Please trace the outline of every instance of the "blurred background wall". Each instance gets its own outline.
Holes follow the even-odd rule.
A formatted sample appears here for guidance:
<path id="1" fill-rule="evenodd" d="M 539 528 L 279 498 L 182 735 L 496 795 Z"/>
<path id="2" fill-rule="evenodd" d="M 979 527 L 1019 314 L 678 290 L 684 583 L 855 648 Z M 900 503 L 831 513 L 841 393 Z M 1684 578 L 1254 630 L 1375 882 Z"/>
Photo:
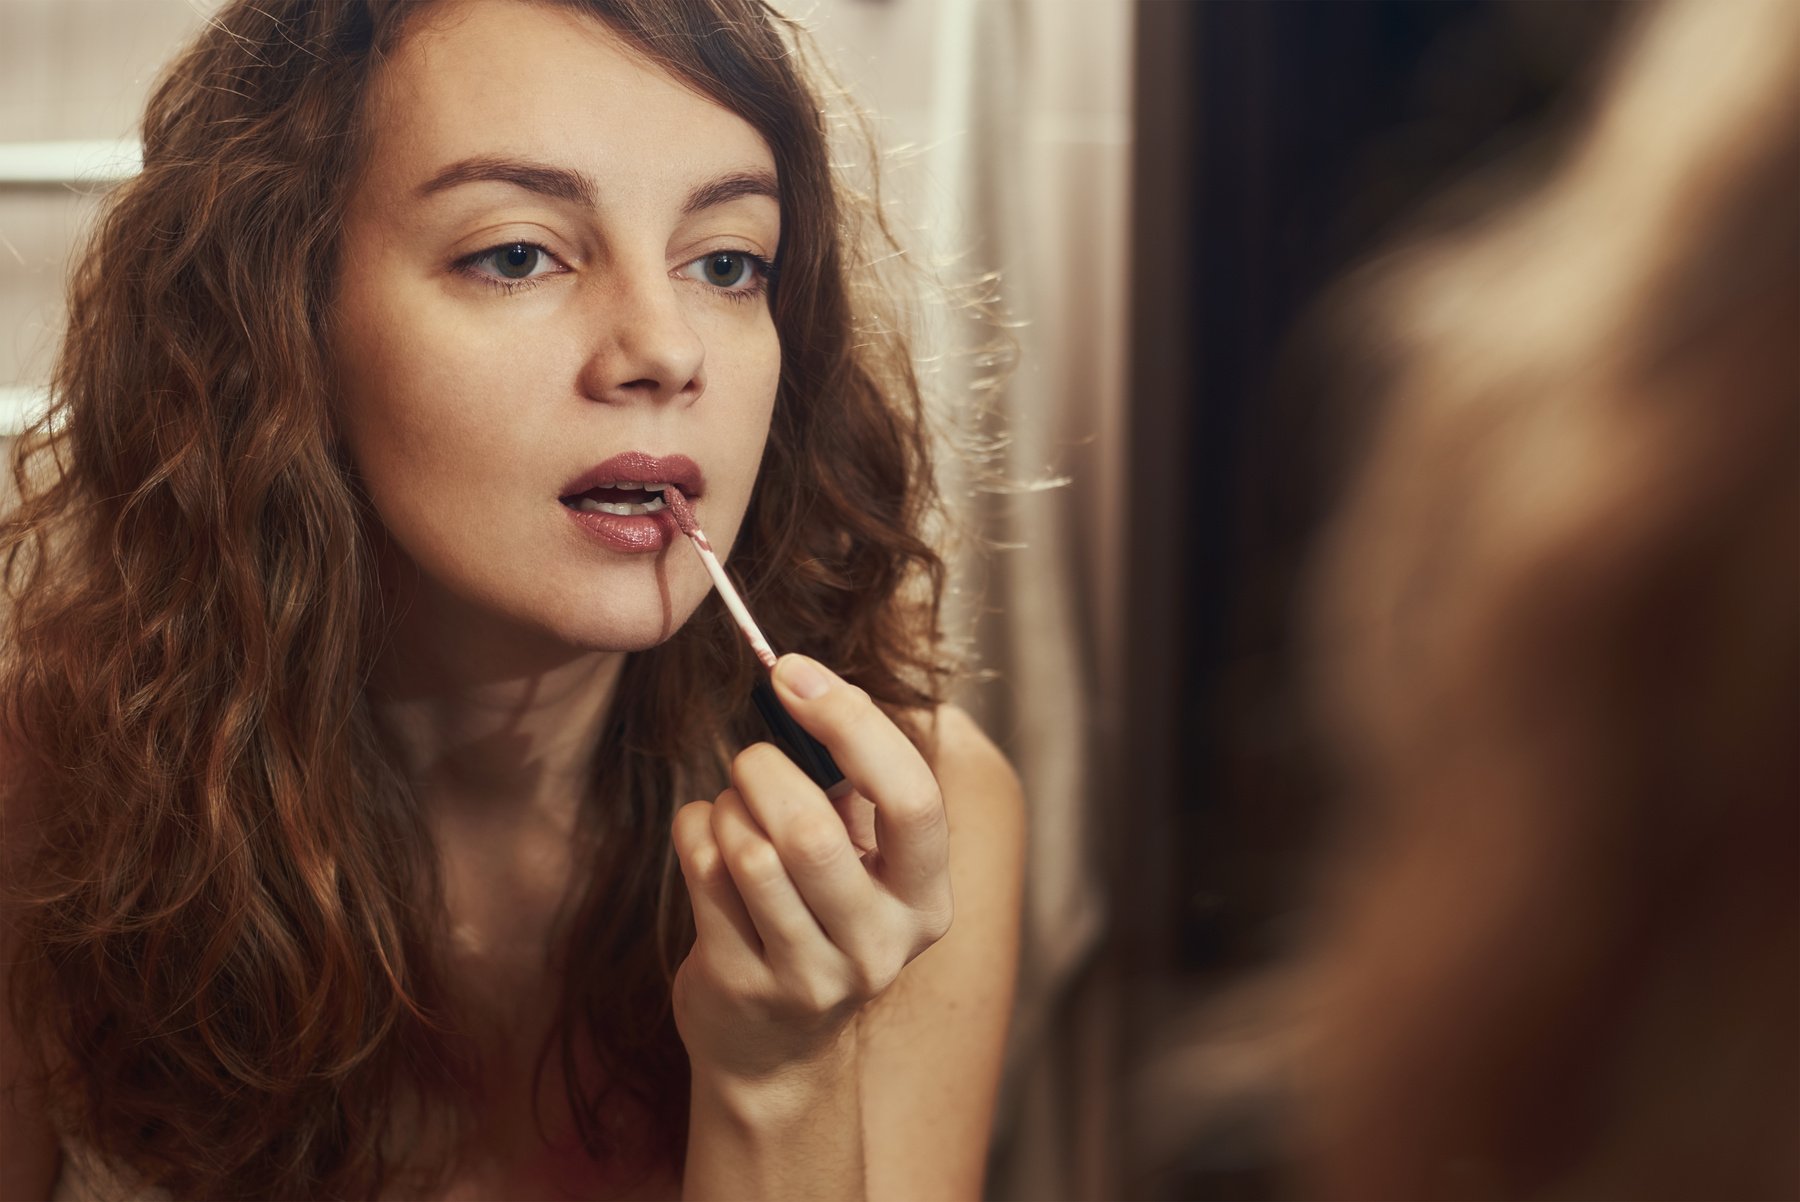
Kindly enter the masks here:
<path id="1" fill-rule="evenodd" d="M 17 429 L 48 374 L 61 320 L 64 276 L 79 233 L 95 213 L 98 190 L 106 179 L 130 168 L 135 151 L 135 128 L 157 69 L 193 32 L 211 4 L 206 0 L 5 0 L 0 5 L 0 438 Z"/>

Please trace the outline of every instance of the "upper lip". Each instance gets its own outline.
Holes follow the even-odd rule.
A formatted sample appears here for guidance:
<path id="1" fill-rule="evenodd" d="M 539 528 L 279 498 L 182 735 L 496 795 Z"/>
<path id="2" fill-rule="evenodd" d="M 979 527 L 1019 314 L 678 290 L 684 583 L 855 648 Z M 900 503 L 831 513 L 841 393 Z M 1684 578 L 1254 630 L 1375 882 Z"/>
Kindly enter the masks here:
<path id="1" fill-rule="evenodd" d="M 613 456 L 586 470 L 563 486 L 560 496 L 574 496 L 600 486 L 624 482 L 673 484 L 689 497 L 697 497 L 705 491 L 704 474 L 693 460 L 683 455 L 654 456 L 638 451 L 628 451 Z"/>

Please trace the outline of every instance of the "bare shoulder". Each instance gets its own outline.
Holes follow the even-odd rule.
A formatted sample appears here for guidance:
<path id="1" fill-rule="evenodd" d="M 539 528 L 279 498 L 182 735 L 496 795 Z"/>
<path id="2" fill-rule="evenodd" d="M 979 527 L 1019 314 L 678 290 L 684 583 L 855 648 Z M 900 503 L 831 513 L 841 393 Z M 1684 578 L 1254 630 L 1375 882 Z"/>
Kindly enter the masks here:
<path id="1" fill-rule="evenodd" d="M 928 718 L 923 749 L 944 796 L 946 810 L 954 830 L 960 818 L 979 818 L 1023 827 L 1025 812 L 1023 789 L 1016 770 L 998 746 L 964 709 L 947 703 L 938 707 Z"/>
<path id="2" fill-rule="evenodd" d="M 871 1201 L 980 1198 L 1016 980 L 1025 853 L 1025 804 L 1018 775 L 994 741 L 962 709 L 947 705 L 920 717 L 917 742 L 937 779 L 949 828 L 949 867 L 955 911 L 948 934 L 913 960 L 886 993 L 865 1009 L 859 1023 L 863 1069 L 862 1098 L 868 1195 Z"/>

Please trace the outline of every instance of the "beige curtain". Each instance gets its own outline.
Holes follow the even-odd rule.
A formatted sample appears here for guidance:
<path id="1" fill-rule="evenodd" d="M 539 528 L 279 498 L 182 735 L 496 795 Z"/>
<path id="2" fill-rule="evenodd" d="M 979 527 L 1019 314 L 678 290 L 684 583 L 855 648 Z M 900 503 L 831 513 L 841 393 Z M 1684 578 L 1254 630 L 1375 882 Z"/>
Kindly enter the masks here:
<path id="1" fill-rule="evenodd" d="M 920 253 L 953 285 L 997 272 L 1001 299 L 1017 325 L 1019 368 L 994 401 L 1005 436 L 1004 473 L 1016 482 L 1070 481 L 1063 487 L 977 497 L 964 516 L 1007 549 L 982 562 L 967 554 L 957 563 L 963 619 L 974 631 L 980 660 L 999 676 L 962 699 L 1011 755 L 1026 785 L 1031 824 L 1021 988 L 989 1190 L 995 1198 L 1103 1197 L 1110 1181 L 1109 1105 L 1112 1033 L 1110 983 L 1094 969 L 1105 921 L 1100 848 L 1103 821 L 1129 821 L 1130 807 L 1109 794 L 1096 767 L 1109 761 L 1119 733 L 1109 718 L 1121 712 L 1118 638 L 1129 600 L 1123 594 L 1126 297 L 1129 195 L 1132 5 L 1124 0 L 829 0 L 805 16 L 851 91 L 875 115 L 893 214 Z M 928 353 L 936 399 L 952 422 L 966 421 L 979 368 L 970 355 L 987 335 L 978 325 L 952 322 Z M 948 454 L 946 483 L 954 493 L 966 485 Z"/>

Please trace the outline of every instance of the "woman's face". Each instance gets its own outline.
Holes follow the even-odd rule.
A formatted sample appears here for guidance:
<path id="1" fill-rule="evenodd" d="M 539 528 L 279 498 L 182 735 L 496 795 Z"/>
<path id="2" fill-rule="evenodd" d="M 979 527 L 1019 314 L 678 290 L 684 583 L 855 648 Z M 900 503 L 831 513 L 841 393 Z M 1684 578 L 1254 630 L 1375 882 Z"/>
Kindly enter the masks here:
<path id="1" fill-rule="evenodd" d="M 393 547 L 417 569 L 417 596 L 588 649 L 639 649 L 667 638 L 706 595 L 707 576 L 655 497 L 613 492 L 573 495 L 592 484 L 683 482 L 715 547 L 730 547 L 747 507 L 770 422 L 781 364 L 761 263 L 775 260 L 781 230 L 773 154 L 749 123 L 688 89 L 638 55 L 597 19 L 524 0 L 451 0 L 417 16 L 373 84 L 369 167 L 350 200 L 342 243 L 332 344 L 340 381 L 340 431 Z M 648 517 L 595 510 L 634 500 L 652 508 Z"/>

